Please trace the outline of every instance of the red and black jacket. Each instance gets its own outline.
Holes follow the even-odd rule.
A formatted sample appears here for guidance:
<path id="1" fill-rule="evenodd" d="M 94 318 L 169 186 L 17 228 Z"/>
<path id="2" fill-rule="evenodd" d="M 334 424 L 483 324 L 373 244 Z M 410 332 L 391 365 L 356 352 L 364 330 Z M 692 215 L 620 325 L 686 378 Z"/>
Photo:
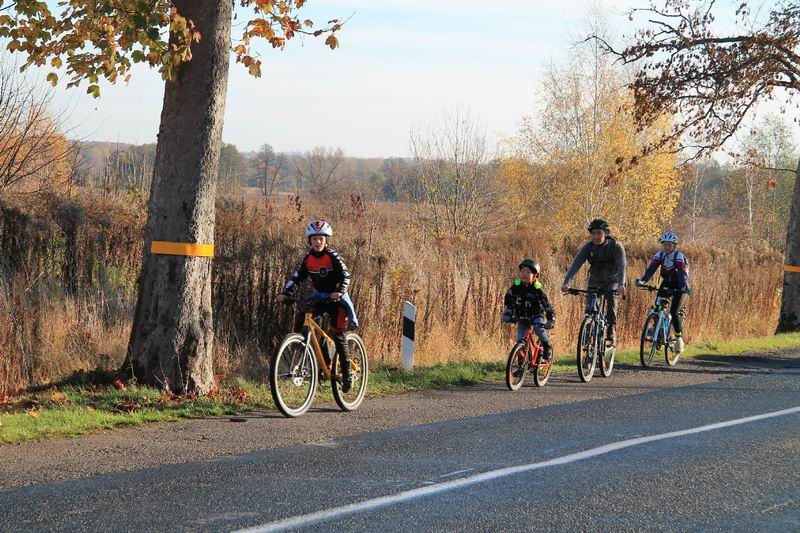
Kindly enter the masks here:
<path id="1" fill-rule="evenodd" d="M 350 283 L 350 274 L 340 255 L 332 247 L 327 247 L 322 251 L 318 253 L 311 250 L 305 255 L 297 269 L 284 287 L 282 293 L 288 296 L 292 295 L 297 285 L 310 277 L 315 291 L 327 293 L 334 292 L 346 293 Z"/>

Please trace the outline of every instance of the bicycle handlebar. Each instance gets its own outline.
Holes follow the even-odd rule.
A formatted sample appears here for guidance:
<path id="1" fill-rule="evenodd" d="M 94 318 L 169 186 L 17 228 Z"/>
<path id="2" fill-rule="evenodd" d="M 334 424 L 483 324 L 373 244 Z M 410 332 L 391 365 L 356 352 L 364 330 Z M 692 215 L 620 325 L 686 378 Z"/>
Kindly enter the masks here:
<path id="1" fill-rule="evenodd" d="M 687 294 L 691 294 L 691 289 L 687 288 L 685 291 L 681 289 L 676 289 L 665 287 L 656 287 L 651 285 L 641 284 L 637 283 L 636 286 L 642 290 L 646 290 L 650 292 L 660 292 L 663 294 L 673 296 L 683 293 Z"/>
<path id="2" fill-rule="evenodd" d="M 331 293 L 322 292 L 314 291 L 312 294 L 300 300 L 293 298 L 289 297 L 281 303 L 285 305 L 307 304 L 314 301 L 323 301 L 327 300 L 335 302 L 340 300 L 332 300 L 330 297 Z"/>

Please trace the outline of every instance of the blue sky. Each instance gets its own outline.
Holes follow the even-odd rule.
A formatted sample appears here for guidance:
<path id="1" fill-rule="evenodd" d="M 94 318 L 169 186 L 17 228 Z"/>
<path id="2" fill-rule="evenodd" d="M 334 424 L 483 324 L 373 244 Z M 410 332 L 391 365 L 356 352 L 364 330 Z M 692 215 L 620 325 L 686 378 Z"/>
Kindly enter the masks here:
<path id="1" fill-rule="evenodd" d="M 263 78 L 254 79 L 239 65 L 231 65 L 223 139 L 243 150 L 252 150 L 267 142 L 280 151 L 305 150 L 317 145 L 339 146 L 352 156 L 387 156 L 408 154 L 408 132 L 413 126 L 434 120 L 446 108 L 467 107 L 482 121 L 493 138 L 514 133 L 523 115 L 534 111 L 536 84 L 543 66 L 550 60 L 565 61 L 572 43 L 579 35 L 590 3 L 585 0 L 542 1 L 538 0 L 310 0 L 305 8 L 307 16 L 317 21 L 353 16 L 339 35 L 341 47 L 333 52 L 318 39 L 293 40 L 283 52 L 263 49 Z M 80 90 L 57 90 L 57 104 L 66 103 L 75 109 L 72 115 L 78 134 L 96 140 L 142 143 L 156 140 L 164 84 L 156 73 L 143 67 L 136 70 L 129 85 L 104 86 L 100 100 L 93 99 Z M 604 0 L 601 4 L 617 32 L 631 33 L 623 13 L 636 0 Z M 234 37 L 242 31 L 234 27 Z"/>

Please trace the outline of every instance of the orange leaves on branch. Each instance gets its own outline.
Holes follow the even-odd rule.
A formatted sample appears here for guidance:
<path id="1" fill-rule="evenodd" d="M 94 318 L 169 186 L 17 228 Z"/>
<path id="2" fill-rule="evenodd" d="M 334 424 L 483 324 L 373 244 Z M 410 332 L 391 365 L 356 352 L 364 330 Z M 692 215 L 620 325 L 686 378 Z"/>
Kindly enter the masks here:
<path id="1" fill-rule="evenodd" d="M 48 2 L 15 2 L 5 7 L 0 15 L 0 38 L 8 51 L 23 53 L 26 57 L 23 67 L 49 65 L 55 69 L 66 69 L 67 88 L 89 82 L 88 93 L 95 97 L 100 95 L 99 79 L 115 83 L 118 79 L 129 80 L 132 64 L 145 62 L 158 70 L 164 80 L 173 80 L 181 64 L 192 59 L 192 46 L 202 38 L 193 21 L 181 15 L 170 0 L 104 0 L 72 0 L 58 3 L 58 11 L 52 12 Z M 325 44 L 332 49 L 338 47 L 338 40 L 332 35 L 342 27 L 337 18 L 328 22 L 328 27 L 312 30 L 314 23 L 311 19 L 299 17 L 299 10 L 305 6 L 305 0 L 239 0 L 240 7 L 253 9 L 258 16 L 245 25 L 241 41 L 233 50 L 239 62 L 243 63 L 252 76 L 261 76 L 261 62 L 257 60 L 243 61 L 249 54 L 250 38 L 264 38 L 274 48 L 283 48 L 287 41 L 300 34 L 318 36 L 328 34 Z M 53 72 L 46 78 L 53 86 L 59 82 L 59 74 Z"/>

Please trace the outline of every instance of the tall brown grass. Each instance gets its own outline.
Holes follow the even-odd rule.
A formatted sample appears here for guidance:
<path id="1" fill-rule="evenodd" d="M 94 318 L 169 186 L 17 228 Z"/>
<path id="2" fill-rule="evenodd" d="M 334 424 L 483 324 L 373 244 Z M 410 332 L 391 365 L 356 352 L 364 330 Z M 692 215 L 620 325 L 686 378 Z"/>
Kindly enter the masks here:
<path id="1" fill-rule="evenodd" d="M 335 225 L 334 246 L 340 250 L 353 276 L 352 294 L 373 362 L 398 365 L 403 299 L 417 304 L 417 364 L 424 365 L 453 360 L 499 360 L 511 344 L 513 327 L 501 324 L 502 296 L 516 275 L 516 266 L 522 257 L 537 257 L 543 265 L 543 283 L 557 311 L 557 350 L 570 350 L 583 310 L 582 299 L 561 295 L 558 290 L 566 267 L 582 241 L 556 242 L 548 237 L 546 228 L 514 229 L 479 242 L 436 240 L 416 230 L 404 205 L 373 202 L 359 196 L 345 197 L 315 205 L 293 197 L 272 201 L 232 198 L 220 200 L 217 211 L 216 249 L 213 273 L 215 326 L 217 334 L 215 365 L 218 372 L 264 380 L 269 356 L 280 338 L 292 328 L 292 310 L 276 303 L 274 298 L 305 252 L 304 225 L 312 217 L 325 217 Z M 146 213 L 141 201 L 124 198 L 99 198 L 87 193 L 71 200 L 50 195 L 31 205 L 3 202 L 0 212 L 0 397 L 27 386 L 53 382 L 80 369 L 116 368 L 124 358 L 135 299 L 135 284 L 142 253 L 141 231 Z M 767 249 L 726 249 L 698 245 L 683 248 L 691 262 L 694 294 L 688 301 L 687 335 L 690 341 L 705 338 L 719 339 L 771 334 L 777 319 L 781 282 L 781 254 Z M 618 334 L 623 345 L 635 345 L 651 294 L 632 290 L 622 303 Z M 654 250 L 654 246 L 628 245 L 629 281 L 641 275 Z"/>

